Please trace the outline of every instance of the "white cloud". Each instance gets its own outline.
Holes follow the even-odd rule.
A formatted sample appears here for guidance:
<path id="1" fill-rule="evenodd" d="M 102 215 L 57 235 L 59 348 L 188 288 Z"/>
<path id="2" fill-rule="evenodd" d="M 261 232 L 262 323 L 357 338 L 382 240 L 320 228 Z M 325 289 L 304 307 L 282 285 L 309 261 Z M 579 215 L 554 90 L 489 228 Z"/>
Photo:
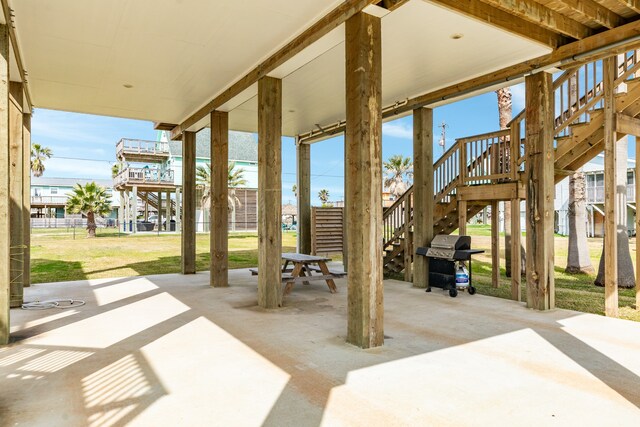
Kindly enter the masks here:
<path id="1" fill-rule="evenodd" d="M 388 122 L 383 124 L 382 129 L 383 136 L 394 137 L 404 139 L 413 139 L 413 130 L 411 126 L 402 122 Z"/>

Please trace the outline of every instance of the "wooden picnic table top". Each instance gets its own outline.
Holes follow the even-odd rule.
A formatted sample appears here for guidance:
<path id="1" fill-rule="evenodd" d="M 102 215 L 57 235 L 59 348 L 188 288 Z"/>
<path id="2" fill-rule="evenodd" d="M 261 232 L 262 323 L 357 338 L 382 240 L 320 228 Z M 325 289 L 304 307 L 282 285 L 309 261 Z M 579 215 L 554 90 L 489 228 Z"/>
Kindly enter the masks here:
<path id="1" fill-rule="evenodd" d="M 317 256 L 304 254 L 294 253 L 282 253 L 282 259 L 287 261 L 294 262 L 312 263 L 317 262 L 322 262 L 331 261 L 331 259 L 326 257 Z"/>

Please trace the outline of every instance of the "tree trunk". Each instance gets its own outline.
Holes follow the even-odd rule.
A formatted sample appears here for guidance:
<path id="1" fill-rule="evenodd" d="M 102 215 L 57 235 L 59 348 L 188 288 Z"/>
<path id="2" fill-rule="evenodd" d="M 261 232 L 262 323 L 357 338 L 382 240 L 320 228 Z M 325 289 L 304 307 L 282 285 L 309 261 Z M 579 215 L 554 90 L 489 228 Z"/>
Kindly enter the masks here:
<path id="1" fill-rule="evenodd" d="M 590 261 L 586 230 L 586 198 L 585 177 L 584 173 L 581 169 L 569 177 L 569 204 L 568 209 L 569 231 L 569 240 L 566 272 L 571 274 L 586 273 L 592 273 L 595 271 Z"/>
<path id="2" fill-rule="evenodd" d="M 87 224 L 88 238 L 92 238 L 96 237 L 96 229 L 95 216 L 94 212 L 90 211 L 87 214 Z"/>
<path id="3" fill-rule="evenodd" d="M 625 136 L 616 142 L 616 148 L 617 190 L 618 195 L 617 200 L 621 200 L 617 220 L 618 284 L 618 288 L 633 288 L 635 285 L 635 275 L 629 248 L 629 240 L 627 230 L 627 199 L 626 195 L 627 185 L 627 176 L 628 138 Z M 603 249 L 599 265 L 598 274 L 594 284 L 597 286 L 604 286 L 605 267 L 604 262 L 605 257 L 603 244 Z"/>
<path id="4" fill-rule="evenodd" d="M 499 123 L 501 129 L 506 129 L 509 123 L 512 119 L 512 96 L 509 86 L 496 91 L 498 103 Z M 511 206 L 508 202 L 504 204 L 504 224 L 505 246 L 505 265 L 506 277 L 511 277 Z M 522 248 L 522 274 L 525 274 L 525 256 L 524 248 Z M 507 154 L 506 158 L 502 159 L 504 165 L 509 164 L 510 154 L 509 149 L 505 150 Z M 486 216 L 484 216 L 485 223 L 486 225 Z"/>

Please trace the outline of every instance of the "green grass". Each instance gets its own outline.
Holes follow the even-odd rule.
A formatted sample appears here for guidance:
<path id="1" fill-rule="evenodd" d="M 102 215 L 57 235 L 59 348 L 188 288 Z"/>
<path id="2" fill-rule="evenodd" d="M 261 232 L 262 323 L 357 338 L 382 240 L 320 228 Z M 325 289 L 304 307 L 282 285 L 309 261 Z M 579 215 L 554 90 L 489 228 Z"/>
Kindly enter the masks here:
<path id="1" fill-rule="evenodd" d="M 60 233 L 33 233 L 32 238 L 32 283 L 40 283 L 99 278 L 174 273 L 180 272 L 180 235 L 168 233 L 164 234 L 142 233 L 135 235 L 120 234 L 116 231 L 100 231 L 96 239 L 87 239 L 85 234 L 77 230 L 75 241 L 72 234 Z M 257 233 L 231 233 L 229 239 L 229 267 L 233 269 L 257 266 Z M 196 243 L 196 266 L 198 270 L 207 270 L 209 266 L 209 233 L 197 234 Z M 296 233 L 283 233 L 283 251 L 295 251 L 296 241 Z"/>
<path id="2" fill-rule="evenodd" d="M 32 282 L 38 283 L 114 277 L 174 273 L 180 272 L 180 236 L 172 233 L 159 234 L 145 233 L 126 235 L 115 230 L 99 230 L 97 239 L 87 239 L 83 230 L 76 230 L 74 241 L 73 230 L 59 229 L 35 229 L 32 235 Z M 556 303 L 557 307 L 598 314 L 604 314 L 604 289 L 593 285 L 595 277 L 591 275 L 570 275 L 565 273 L 568 241 L 567 237 L 555 236 L 555 263 Z M 494 288 L 491 283 L 491 251 L 490 226 L 468 225 L 468 233 L 472 236 L 473 248 L 485 249 L 485 253 L 473 258 L 473 279 L 479 293 L 504 298 L 510 298 L 510 280 L 504 276 L 504 240 L 501 238 L 501 279 L 499 287 Z M 231 233 L 229 239 L 229 268 L 253 267 L 257 265 L 257 233 Z M 640 321 L 640 312 L 635 310 L 635 289 L 620 289 L 619 294 L 620 314 L 622 318 Z M 197 234 L 196 261 L 198 270 L 207 270 L 209 265 L 209 233 Z M 597 268 L 602 248 L 602 239 L 588 239 L 592 265 Z M 283 251 L 295 251 L 296 233 L 284 233 L 283 238 Z M 635 240 L 632 238 L 630 246 L 632 259 L 635 264 Z M 523 277 L 522 295 L 526 297 Z"/>
<path id="3" fill-rule="evenodd" d="M 555 254 L 555 269 L 556 307 L 597 314 L 604 314 L 604 289 L 594 285 L 595 274 L 580 274 L 574 275 L 565 273 L 568 245 L 568 238 L 563 236 L 555 236 L 554 244 Z M 505 277 L 504 260 L 504 239 L 500 239 L 501 259 L 501 278 L 499 287 L 494 288 L 491 283 L 491 251 L 490 226 L 478 225 L 467 225 L 467 233 L 472 236 L 472 247 L 479 249 L 485 249 L 485 253 L 474 257 L 472 274 L 474 283 L 480 294 L 510 299 L 511 295 L 510 286 L 510 279 Z M 635 289 L 619 289 L 619 297 L 620 317 L 631 320 L 640 321 L 640 311 L 635 310 Z M 602 249 L 602 239 L 598 238 L 588 239 L 589 250 L 592 266 L 597 270 Z M 630 239 L 630 247 L 632 260 L 635 265 L 635 239 Z M 525 277 L 523 277 L 521 290 L 524 302 L 526 300 Z"/>

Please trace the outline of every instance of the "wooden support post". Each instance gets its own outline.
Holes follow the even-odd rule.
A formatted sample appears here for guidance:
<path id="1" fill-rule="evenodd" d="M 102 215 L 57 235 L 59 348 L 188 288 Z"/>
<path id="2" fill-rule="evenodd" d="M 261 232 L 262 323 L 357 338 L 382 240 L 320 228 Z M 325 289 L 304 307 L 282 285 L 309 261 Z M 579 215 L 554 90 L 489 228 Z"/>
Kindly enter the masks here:
<path id="1" fill-rule="evenodd" d="M 144 221 L 147 222 L 148 222 L 149 217 L 149 213 L 148 192 L 145 192 L 144 214 Z"/>
<path id="2" fill-rule="evenodd" d="M 183 229 L 181 236 L 181 260 L 182 274 L 195 274 L 196 270 L 196 266 L 195 262 L 196 256 L 196 183 L 195 179 L 196 163 L 196 143 L 195 132 L 183 132 L 182 149 L 183 154 L 182 169 L 183 203 L 183 221 L 182 225 Z M 161 217 L 161 209 L 157 217 Z M 159 201 L 161 194 L 159 193 Z"/>
<path id="3" fill-rule="evenodd" d="M 158 191 L 157 196 L 157 230 L 161 232 L 162 226 L 162 205 L 163 207 L 162 198 L 162 192 Z M 184 155 L 183 157 L 183 164 L 184 162 Z M 184 170 L 184 165 L 183 167 L 183 172 Z M 184 171 L 183 174 L 184 176 Z"/>
<path id="4" fill-rule="evenodd" d="M 171 192 L 167 190 L 166 194 L 165 213 L 165 231 L 170 231 L 171 229 L 170 222 L 171 224 L 171 211 L 172 213 L 171 206 Z"/>
<path id="5" fill-rule="evenodd" d="M 7 24 L 0 24 L 0 236 L 5 236 L 0 239 L 0 346 L 9 343 L 10 331 L 10 243 L 8 238 L 10 229 L 9 222 L 10 201 L 9 182 L 9 50 L 10 42 Z"/>
<path id="6" fill-rule="evenodd" d="M 526 238 L 527 307 L 545 311 L 555 307 L 554 262 L 554 151 L 553 142 L 554 104 L 551 74 L 541 72 L 525 77 L 526 105 L 526 156 L 527 209 Z M 519 260 L 513 253 L 512 258 Z"/>
<path id="7" fill-rule="evenodd" d="M 31 224 L 30 218 L 31 212 L 31 113 L 23 113 L 23 166 L 22 170 L 23 174 L 23 251 L 23 286 L 28 288 L 31 284 L 30 242 Z"/>
<path id="8" fill-rule="evenodd" d="M 210 115 L 211 131 L 211 198 L 210 221 L 210 251 L 211 255 L 210 268 L 210 286 L 215 287 L 228 287 L 228 218 L 229 214 L 228 185 L 228 112 L 214 111 Z"/>
<path id="9" fill-rule="evenodd" d="M 615 56 L 603 59 L 604 143 L 604 157 L 605 202 L 604 207 L 605 211 L 604 226 L 605 284 L 605 315 L 614 317 L 618 317 L 618 274 L 617 225 L 618 211 L 619 207 L 616 198 L 617 191 L 616 144 L 616 117 L 614 83 L 617 73 Z"/>
<path id="10" fill-rule="evenodd" d="M 23 272 L 24 268 L 23 261 L 24 256 L 23 227 L 23 131 L 23 114 L 22 110 L 23 98 L 23 88 L 21 83 L 10 82 L 9 123 L 9 140 L 10 148 L 9 157 L 10 207 L 9 211 L 10 223 L 9 237 L 11 248 L 10 272 L 11 290 L 11 307 L 20 307 L 23 302 Z"/>
<path id="11" fill-rule="evenodd" d="M 137 233 L 138 231 L 137 223 L 138 201 L 138 191 L 137 186 L 133 186 L 132 197 L 132 229 L 133 233 Z"/>
<path id="12" fill-rule="evenodd" d="M 311 194 L 310 187 L 311 183 L 310 164 L 310 145 L 306 144 L 301 144 L 296 139 L 296 157 L 297 161 L 296 165 L 298 220 L 297 228 L 298 238 L 298 253 L 311 254 Z"/>
<path id="13" fill-rule="evenodd" d="M 379 18 L 361 12 L 346 20 L 346 133 L 345 137 L 346 151 L 345 175 L 348 175 L 346 193 L 348 265 L 348 325 L 347 342 L 363 348 L 380 346 L 384 343 L 383 325 L 382 212 L 381 139 L 382 131 L 381 86 L 382 67 L 381 60 L 381 22 Z"/>
<path id="14" fill-rule="evenodd" d="M 271 309 L 279 307 L 282 302 L 281 269 L 282 237 L 281 221 L 282 189 L 281 174 L 282 162 L 281 158 L 282 118 L 282 80 L 264 76 L 258 83 L 258 236 L 259 240 L 258 249 L 258 263 L 259 267 L 258 282 L 258 303 L 260 307 Z"/>
<path id="15" fill-rule="evenodd" d="M 180 232 L 182 229 L 182 207 L 181 188 L 177 186 L 176 190 L 176 194 L 175 198 L 176 202 L 176 231 Z"/>
<path id="16" fill-rule="evenodd" d="M 511 199 L 510 204 L 511 202 L 511 242 L 511 295 L 513 300 L 518 301 L 522 301 L 521 289 L 521 236 L 520 199 Z"/>
<path id="17" fill-rule="evenodd" d="M 466 229 L 467 223 L 467 200 L 458 200 L 458 223 L 459 221 L 458 235 L 466 235 L 467 231 Z"/>
<path id="18" fill-rule="evenodd" d="M 125 224 L 126 222 L 125 217 L 126 207 L 125 196 L 123 191 L 119 191 L 120 201 L 120 206 L 118 210 L 118 222 L 119 232 L 122 231 L 126 231 L 126 227 Z"/>
<path id="19" fill-rule="evenodd" d="M 411 219 L 413 207 L 413 198 L 410 193 L 405 199 L 404 206 L 404 216 L 403 223 L 404 221 L 403 229 L 404 227 L 403 236 L 404 236 L 403 243 L 403 250 L 404 282 L 412 282 L 412 255 L 413 247 L 411 225 Z"/>
<path id="20" fill-rule="evenodd" d="M 640 311 L 640 213 L 637 209 L 640 204 L 640 142 L 640 138 L 636 138 L 636 143 L 635 184 L 635 193 L 636 209 L 635 213 L 636 247 L 636 302 L 635 304 L 636 310 Z"/>
<path id="21" fill-rule="evenodd" d="M 413 150 L 414 172 L 414 199 L 413 203 L 414 209 L 413 213 L 414 229 L 413 237 L 414 243 L 413 252 L 419 247 L 425 247 L 430 244 L 433 237 L 434 194 L 433 149 L 433 109 L 420 108 L 413 111 Z M 428 257 L 414 256 L 413 269 L 413 286 L 419 288 L 429 288 Z"/>
<path id="22" fill-rule="evenodd" d="M 521 130 L 519 121 L 516 121 L 511 124 L 510 133 L 509 161 L 510 163 L 510 177 L 512 181 L 519 181 L 519 168 L 518 161 L 520 154 L 520 134 Z"/>
<path id="23" fill-rule="evenodd" d="M 500 260 L 499 229 L 500 225 L 499 216 L 499 201 L 492 201 L 491 206 L 491 247 L 492 269 L 492 286 L 496 288 L 499 287 L 500 275 Z"/>
<path id="24" fill-rule="evenodd" d="M 345 272 L 348 272 L 348 230 L 347 223 L 348 225 L 347 211 L 346 207 L 348 203 L 347 184 L 349 174 L 345 172 L 347 168 L 347 146 L 346 137 L 345 137 L 343 149 L 344 169 L 345 171 L 343 181 L 343 195 L 344 202 L 342 211 L 343 215 L 342 222 L 343 220 L 343 245 L 342 250 L 343 268 Z M 316 226 L 315 225 L 315 221 L 312 216 L 312 227 Z M 312 248 L 316 246 L 312 244 Z"/>

